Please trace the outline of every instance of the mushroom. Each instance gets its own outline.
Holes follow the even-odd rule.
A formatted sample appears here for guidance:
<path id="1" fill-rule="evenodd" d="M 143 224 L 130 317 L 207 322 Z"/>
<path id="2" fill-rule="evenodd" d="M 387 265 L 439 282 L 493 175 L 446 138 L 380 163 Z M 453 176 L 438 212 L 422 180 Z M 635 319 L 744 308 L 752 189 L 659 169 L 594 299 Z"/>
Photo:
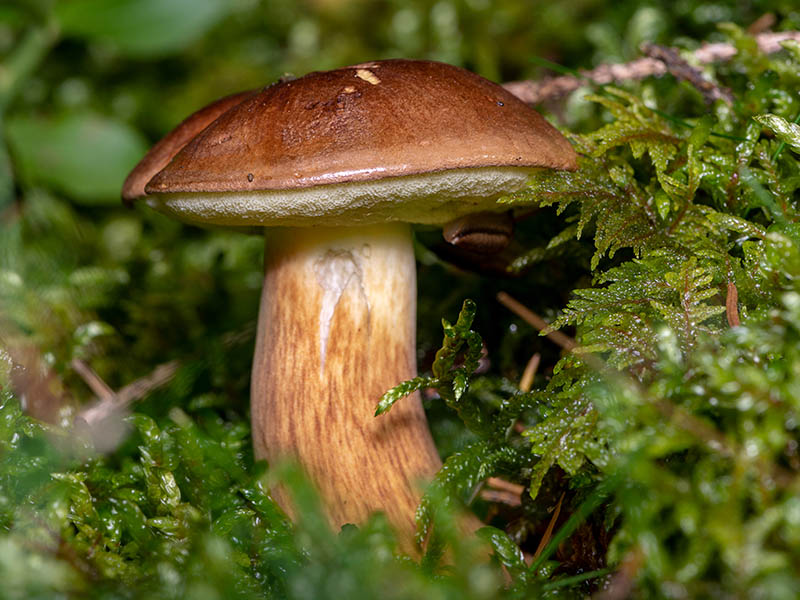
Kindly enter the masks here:
<path id="1" fill-rule="evenodd" d="M 399 59 L 373 62 L 321 72 L 222 99 L 189 117 L 149 152 L 125 181 L 122 198 L 129 203 L 140 197 L 153 208 L 194 224 L 265 227 L 265 270 L 251 383 L 251 415 L 255 456 L 273 462 L 290 456 L 301 464 L 318 489 L 332 526 L 363 522 L 373 511 L 383 511 L 398 532 L 403 549 L 413 549 L 414 516 L 421 487 L 441 466 L 418 395 L 414 394 L 380 417 L 373 417 L 378 400 L 387 389 L 416 376 L 416 277 L 410 223 L 441 225 L 479 211 L 505 212 L 497 198 L 521 188 L 535 168 L 575 169 L 575 154 L 568 142 L 536 112 L 499 86 L 465 70 L 442 63 Z M 291 514 L 290 498 L 279 488 L 272 491 L 276 501 Z"/>

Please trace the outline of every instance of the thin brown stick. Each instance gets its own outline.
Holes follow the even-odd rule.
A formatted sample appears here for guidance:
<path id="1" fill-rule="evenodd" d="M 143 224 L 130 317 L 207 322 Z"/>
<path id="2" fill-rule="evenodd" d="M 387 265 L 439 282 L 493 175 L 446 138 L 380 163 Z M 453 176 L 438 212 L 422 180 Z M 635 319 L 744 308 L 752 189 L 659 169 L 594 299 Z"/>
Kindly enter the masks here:
<path id="1" fill-rule="evenodd" d="M 97 374 L 84 360 L 76 358 L 71 361 L 71 366 L 76 373 L 78 373 L 86 384 L 99 399 L 103 401 L 110 401 L 115 397 L 115 393 Z"/>
<path id="2" fill-rule="evenodd" d="M 593 69 L 580 71 L 578 75 L 566 75 L 534 81 L 529 80 L 506 82 L 503 86 L 526 103 L 535 104 L 562 97 L 589 83 L 599 85 L 642 79 L 649 77 L 659 77 L 670 73 L 669 66 L 661 60 L 651 57 L 643 57 L 627 63 L 601 65 Z M 731 60 L 737 53 L 736 46 L 726 43 L 709 43 L 686 55 L 693 63 L 706 64 Z M 781 42 L 789 40 L 800 41 L 800 30 L 783 32 L 763 33 L 755 36 L 759 49 L 767 55 L 781 50 Z"/>
<path id="3" fill-rule="evenodd" d="M 117 395 L 118 401 L 124 404 L 129 404 L 143 397 L 152 391 L 168 382 L 179 368 L 181 363 L 177 359 L 169 362 L 159 365 L 149 374 L 127 385 L 120 390 Z"/>
<path id="4" fill-rule="evenodd" d="M 160 364 L 148 374 L 121 388 L 118 392 L 114 392 L 91 368 L 86 362 L 76 358 L 72 363 L 72 367 L 82 378 L 98 398 L 97 402 L 86 408 L 77 415 L 76 420 L 92 427 L 113 415 L 124 413 L 133 403 L 169 382 L 181 365 L 181 361 L 175 360 Z M 249 341 L 253 338 L 255 329 L 254 323 L 250 323 L 242 329 L 224 334 L 221 342 L 226 349 Z"/>
<path id="5" fill-rule="evenodd" d="M 121 414 L 128 410 L 131 404 L 169 381 L 180 366 L 180 362 L 175 360 L 157 366 L 152 372 L 124 387 L 117 394 L 92 371 L 90 367 L 84 363 L 85 369 L 89 370 L 93 376 L 87 377 L 79 371 L 83 378 L 98 397 L 99 401 L 77 414 L 76 420 L 84 423 L 92 427 L 114 415 Z M 96 387 L 107 390 L 107 393 L 101 394 L 97 392 Z M 91 384 L 88 382 L 96 377 L 96 382 Z M 75 360 L 72 367 L 75 368 Z"/>
<path id="6" fill-rule="evenodd" d="M 505 292 L 499 292 L 496 299 L 507 308 L 539 331 L 546 331 L 546 337 L 567 351 L 573 351 L 577 346 L 575 340 L 559 331 L 550 329 L 550 324 L 541 317 L 513 298 Z"/>
<path id="7" fill-rule="evenodd" d="M 563 500 L 565 496 L 565 492 L 562 493 L 556 506 L 547 528 L 533 556 L 532 560 L 535 561 L 540 555 L 551 539 L 554 528 L 560 513 Z"/>
<path id="8" fill-rule="evenodd" d="M 481 499 L 487 502 L 498 504 L 504 504 L 508 506 L 515 507 L 521 506 L 521 499 L 519 496 L 506 491 L 500 490 L 485 489 L 480 492 Z"/>
<path id="9" fill-rule="evenodd" d="M 519 507 L 522 503 L 522 493 L 524 493 L 524 486 L 510 482 L 497 477 L 490 477 L 483 483 L 488 489 L 482 489 L 482 486 L 478 488 L 473 496 L 467 504 L 471 504 L 475 496 L 479 496 L 485 501 L 498 504 L 504 504 L 513 507 Z"/>
<path id="10" fill-rule="evenodd" d="M 533 354 L 526 365 L 518 386 L 521 391 L 525 392 L 529 392 L 531 388 L 541 360 L 541 354 L 537 352 Z"/>
<path id="11" fill-rule="evenodd" d="M 501 490 L 520 496 L 524 491 L 524 486 L 510 482 L 498 477 L 489 477 L 487 480 L 487 485 L 496 489 Z"/>
<path id="12" fill-rule="evenodd" d="M 727 321 L 730 327 L 735 327 L 740 325 L 740 321 L 738 309 L 738 289 L 733 281 L 729 281 L 727 285 L 726 306 L 726 313 Z"/>
<path id="13" fill-rule="evenodd" d="M 777 21 L 775 14 L 767 12 L 762 15 L 748 26 L 746 30 L 748 34 L 753 35 L 764 33 L 774 27 Z"/>

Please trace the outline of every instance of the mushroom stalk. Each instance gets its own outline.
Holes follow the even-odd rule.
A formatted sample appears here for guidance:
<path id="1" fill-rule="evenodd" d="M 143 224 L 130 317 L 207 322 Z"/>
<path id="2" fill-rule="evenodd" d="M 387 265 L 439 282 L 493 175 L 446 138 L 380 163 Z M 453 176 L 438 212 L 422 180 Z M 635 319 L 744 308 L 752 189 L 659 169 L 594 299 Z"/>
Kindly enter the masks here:
<path id="1" fill-rule="evenodd" d="M 386 415 L 374 418 L 375 406 L 383 393 L 400 382 L 416 376 L 416 280 L 411 231 L 407 224 L 394 223 L 359 227 L 271 229 L 266 236 L 266 261 L 252 378 L 251 403 L 255 456 L 271 462 L 291 457 L 300 463 L 321 494 L 330 523 L 337 529 L 345 523 L 362 523 L 373 511 L 383 511 L 400 535 L 401 545 L 408 551 L 413 539 L 415 509 L 420 497 L 420 484 L 430 479 L 442 465 L 431 437 L 419 397 L 416 393 L 400 402 Z M 291 503 L 280 488 L 273 491 L 274 499 L 291 514 Z"/>
<path id="2" fill-rule="evenodd" d="M 255 456 L 273 461 L 288 457 L 298 460 L 319 488 L 333 526 L 362 521 L 370 512 L 382 509 L 399 532 L 403 549 L 412 552 L 413 517 L 419 494 L 417 484 L 430 478 L 440 466 L 417 394 L 405 399 L 378 420 L 372 414 L 382 392 L 415 375 L 415 278 L 410 233 L 406 225 L 369 225 L 402 220 L 435 226 L 474 212 L 497 211 L 497 197 L 519 189 L 535 168 L 576 169 L 576 156 L 568 141 L 534 111 L 499 86 L 457 67 L 435 62 L 397 59 L 371 62 L 308 75 L 218 100 L 191 115 L 157 144 L 131 172 L 122 189 L 126 203 L 142 198 L 155 208 L 191 222 L 229 226 L 298 227 L 267 234 L 267 263 L 252 380 L 252 415 Z M 491 215 L 448 232 L 459 245 L 483 252 L 500 250 L 510 237 L 512 221 L 498 224 Z M 359 228 L 323 229 L 315 224 L 363 224 Z M 274 497 L 291 514 L 289 499 L 277 489 Z M 465 532 L 478 526 L 476 519 L 464 519 Z"/>

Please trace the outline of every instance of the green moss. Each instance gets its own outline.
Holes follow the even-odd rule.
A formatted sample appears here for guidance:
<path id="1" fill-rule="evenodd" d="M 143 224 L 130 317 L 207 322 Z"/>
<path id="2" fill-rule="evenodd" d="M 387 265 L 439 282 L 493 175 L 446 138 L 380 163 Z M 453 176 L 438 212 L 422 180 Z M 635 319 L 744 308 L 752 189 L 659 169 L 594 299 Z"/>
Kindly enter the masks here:
<path id="1" fill-rule="evenodd" d="M 417 512 L 418 535 L 427 548 L 419 563 L 397 554 L 396 539 L 383 516 L 330 532 L 312 487 L 294 465 L 267 465 L 253 461 L 246 410 L 262 246 L 260 237 L 192 230 L 145 211 L 98 210 L 61 184 L 65 174 L 36 174 L 35 163 L 42 146 L 21 128 L 12 135 L 12 157 L 19 165 L 19 212 L 4 213 L 0 252 L 0 596 L 12 598 L 476 598 L 583 597 L 605 584 L 630 588 L 632 597 L 794 597 L 800 584 L 800 353 L 800 234 L 798 136 L 800 65 L 797 44 L 766 57 L 747 33 L 727 25 L 720 32 L 740 50 L 733 61 L 703 68 L 707 79 L 730 90 L 735 102 L 705 106 L 696 90 L 669 77 L 594 90 L 585 102 L 568 104 L 569 137 L 582 156 L 576 173 L 539 173 L 528 188 L 503 200 L 509 207 L 537 205 L 536 218 L 520 221 L 506 277 L 457 273 L 429 253 L 420 269 L 420 343 L 422 375 L 387 392 L 377 407 L 378 416 L 413 391 L 426 390 L 428 412 L 445 460 Z M 485 19 L 510 35 L 523 12 L 509 2 L 486 14 L 456 3 L 438 3 L 436 10 L 387 4 L 389 36 L 404 48 L 423 45 L 423 21 L 438 36 L 459 26 L 476 32 L 474 49 L 449 42 L 447 55 L 499 70 Z M 599 56 L 619 59 L 646 34 L 663 35 L 681 20 L 694 32 L 725 7 L 700 4 L 633 9 L 620 2 L 619 12 L 584 27 Z M 72 420 L 93 395 L 71 367 L 75 358 L 87 361 L 116 390 L 166 364 L 175 374 L 104 426 L 126 433 L 103 454 Z M 333 12 L 314 25 L 288 3 L 275 3 L 271 20 L 290 30 L 294 65 L 305 65 L 320 36 L 336 48 L 334 33 L 365 22 Z M 497 290 L 507 290 L 575 339 L 575 351 L 559 348 L 494 303 Z M 106 90 L 103 103 L 172 122 L 184 114 L 142 85 L 113 100 Z M 267 488 L 280 480 L 294 496 L 298 517 L 292 524 L 270 499 Z M 506 503 L 481 493 L 493 475 L 523 488 Z M 105 80 L 122 58 L 100 44 L 91 82 Z M 462 535 L 457 515 L 466 504 L 488 523 L 475 537 Z M 80 81 L 52 91 L 63 105 L 47 119 L 80 101 Z M 516 385 L 530 356 L 538 351 L 542 360 L 530 391 Z M 65 64 L 53 58 L 40 77 L 60 82 Z M 286 33 L 271 31 L 262 49 L 273 57 Z M 8 35 L 16 39 L 29 15 L 20 10 Z M 362 56 L 361 42 L 331 56 Z M 509 64 L 519 65 L 528 48 L 518 43 Z M 102 189 L 92 188 L 92 201 L 112 202 Z M 178 70 L 189 54 L 158 65 Z M 77 53 L 83 42 L 73 40 L 59 49 Z M 39 119 L 13 107 L 26 124 Z M 48 415 L 55 424 L 47 425 L 29 414 Z M 69 35 L 97 37 L 73 26 Z M 797 28 L 787 7 L 783 24 Z M 395 29 L 417 31 L 406 40 Z M 239 32 L 235 22 L 219 36 Z"/>

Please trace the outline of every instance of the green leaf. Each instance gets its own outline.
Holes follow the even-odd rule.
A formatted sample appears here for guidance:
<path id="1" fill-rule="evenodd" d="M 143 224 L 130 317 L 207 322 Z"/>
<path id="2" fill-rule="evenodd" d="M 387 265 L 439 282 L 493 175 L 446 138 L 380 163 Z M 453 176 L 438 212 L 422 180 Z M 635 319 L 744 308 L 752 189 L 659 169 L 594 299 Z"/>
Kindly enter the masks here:
<path id="1" fill-rule="evenodd" d="M 580 397 L 573 402 L 568 404 L 544 421 L 525 431 L 523 435 L 529 439 L 531 444 L 531 452 L 539 456 L 539 460 L 533 468 L 529 485 L 529 495 L 535 499 L 546 474 L 554 464 L 559 464 L 567 473 L 575 474 L 585 461 L 582 444 L 587 436 L 591 435 L 592 425 L 597 416 L 585 398 Z"/>
<path id="2" fill-rule="evenodd" d="M 779 140 L 785 143 L 794 151 L 800 153 L 800 125 L 790 122 L 783 118 L 777 115 L 768 113 L 768 114 L 754 116 L 753 119 L 763 126 L 771 130 Z"/>
<path id="3" fill-rule="evenodd" d="M 688 142 L 691 146 L 700 147 L 706 143 L 711 133 L 714 122 L 710 115 L 705 115 L 699 119 L 695 125 L 690 135 Z"/>
<path id="4" fill-rule="evenodd" d="M 146 151 L 146 144 L 142 136 L 126 124 L 104 116 L 88 112 L 79 112 L 49 118 L 29 117 L 10 118 L 7 124 L 8 139 L 18 166 L 24 178 L 34 183 L 51 185 L 82 204 L 97 205 L 114 205 L 118 203 L 121 186 L 127 174 Z"/>
<path id="5" fill-rule="evenodd" d="M 507 533 L 494 527 L 486 526 L 476 531 L 477 536 L 486 541 L 492 546 L 496 556 L 502 565 L 509 569 L 515 576 L 525 572 L 526 568 L 523 552 L 515 542 L 509 537 Z"/>
<path id="6" fill-rule="evenodd" d="M 709 212 L 706 217 L 714 224 L 731 231 L 739 233 L 745 236 L 759 239 L 763 239 L 767 236 L 764 228 L 757 224 L 742 218 L 727 213 Z"/>
<path id="7" fill-rule="evenodd" d="M 660 217 L 664 220 L 668 217 L 670 212 L 671 206 L 671 200 L 668 194 L 661 190 L 658 190 L 654 196 L 654 200 Z"/>
<path id="8" fill-rule="evenodd" d="M 474 301 L 468 299 L 464 301 L 456 323 L 452 325 L 446 320 L 442 321 L 444 336 L 442 347 L 436 354 L 432 368 L 434 376 L 438 378 L 442 378 L 447 376 L 455 361 L 458 352 L 461 348 L 465 340 L 470 334 L 470 328 L 477 309 Z"/>
<path id="9" fill-rule="evenodd" d="M 487 442 L 477 442 L 448 457 L 421 499 L 415 517 L 417 529 L 417 540 L 420 544 L 426 539 L 434 523 L 438 508 L 448 508 L 455 498 L 462 499 L 470 493 L 480 481 L 491 475 L 496 465 L 503 457 L 502 453 L 490 451 Z M 444 506 L 439 505 L 443 502 Z"/>
<path id="10" fill-rule="evenodd" d="M 225 0 L 73 0 L 56 4 L 55 15 L 65 35 L 82 37 L 94 42 L 108 42 L 124 54 L 140 57 L 166 54 L 179 51 L 198 39 L 225 16 L 230 6 Z"/>
<path id="11" fill-rule="evenodd" d="M 788 51 L 796 62 L 800 62 L 800 42 L 791 38 L 790 40 L 785 40 L 779 43 L 784 49 Z"/>
<path id="12" fill-rule="evenodd" d="M 449 407 L 458 410 L 457 404 L 469 387 L 470 378 L 478 366 L 482 351 L 483 344 L 480 335 L 470 329 L 477 309 L 474 301 L 468 299 L 464 301 L 456 323 L 452 324 L 443 319 L 442 324 L 444 336 L 441 348 L 437 351 L 432 368 L 434 377 L 421 376 L 401 383 L 384 393 L 377 405 L 375 415 L 377 416 L 386 412 L 400 399 L 420 389 L 427 388 L 436 388 Z M 453 367 L 465 343 L 467 348 L 464 354 L 462 366 Z"/>
<path id="13" fill-rule="evenodd" d="M 385 392 L 379 401 L 374 416 L 378 416 L 389 411 L 395 402 L 412 393 L 421 389 L 435 386 L 438 381 L 434 378 L 420 376 L 411 380 L 403 382 Z"/>

